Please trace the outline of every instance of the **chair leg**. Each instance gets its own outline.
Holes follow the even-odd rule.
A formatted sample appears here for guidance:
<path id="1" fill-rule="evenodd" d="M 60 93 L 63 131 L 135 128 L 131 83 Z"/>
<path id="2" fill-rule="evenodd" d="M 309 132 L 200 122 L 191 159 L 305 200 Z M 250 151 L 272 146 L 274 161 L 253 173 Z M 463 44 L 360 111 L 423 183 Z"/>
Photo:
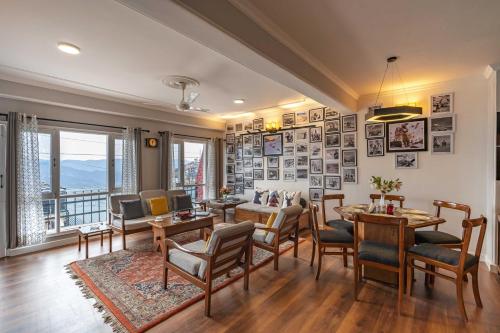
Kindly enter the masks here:
<path id="1" fill-rule="evenodd" d="M 124 233 L 122 233 L 122 244 L 123 250 L 126 250 L 126 234 Z"/>
<path id="2" fill-rule="evenodd" d="M 210 317 L 211 298 L 212 282 L 213 281 L 207 281 L 207 284 L 205 290 L 205 316 Z"/>
<path id="3" fill-rule="evenodd" d="M 317 269 L 316 280 L 320 279 L 319 278 L 322 265 L 322 260 L 323 254 L 321 250 L 322 249 L 318 249 L 318 265 Z"/>
<path id="4" fill-rule="evenodd" d="M 401 313 L 402 302 L 403 298 L 404 288 L 404 274 L 405 270 L 404 268 L 400 268 L 398 275 L 398 303 L 397 307 L 398 315 L 402 314 Z"/>
<path id="5" fill-rule="evenodd" d="M 249 286 L 249 279 L 250 267 L 250 263 L 251 259 L 250 258 L 252 251 L 252 244 L 251 241 L 248 247 L 245 252 L 245 256 L 244 273 L 244 290 L 248 290 Z"/>
<path id="6" fill-rule="evenodd" d="M 279 267 L 279 249 L 274 251 L 274 270 L 278 271 Z"/>
<path id="7" fill-rule="evenodd" d="M 407 262 L 407 294 L 410 296 L 412 296 L 413 284 L 413 278 L 414 270 L 412 266 L 412 264 L 415 262 L 412 260 Z"/>
<path id="8" fill-rule="evenodd" d="M 463 277 L 461 274 L 457 276 L 455 283 L 456 283 L 457 301 L 459 310 L 465 322 L 469 321 L 468 320 L 464 304 L 463 293 Z"/>
<path id="9" fill-rule="evenodd" d="M 435 280 L 435 275 L 430 275 L 429 280 L 430 284 L 433 286 L 434 286 Z M 433 272 L 437 271 L 436 270 L 435 266 L 431 265 L 430 268 L 431 271 Z"/>
<path id="10" fill-rule="evenodd" d="M 359 271 L 357 261 L 355 258 L 353 262 L 354 266 L 354 297 L 355 301 L 358 301 L 358 287 L 359 279 L 358 274 L 359 276 Z"/>
<path id="11" fill-rule="evenodd" d="M 311 267 L 313 266 L 315 257 L 316 244 L 314 240 L 313 239 L 312 250 L 310 265 Z"/>
<path id="12" fill-rule="evenodd" d="M 478 266 L 476 266 L 472 271 L 471 273 L 472 277 L 473 290 L 475 301 L 477 306 L 481 308 L 483 307 L 480 295 L 478 284 Z"/>
<path id="13" fill-rule="evenodd" d="M 347 248 L 343 248 L 342 250 L 343 262 L 344 267 L 347 267 L 348 266 L 347 255 Z"/>
<path id="14" fill-rule="evenodd" d="M 298 244 L 299 246 L 298 239 L 298 229 L 297 227 L 294 237 L 294 257 L 297 258 L 298 256 Z"/>

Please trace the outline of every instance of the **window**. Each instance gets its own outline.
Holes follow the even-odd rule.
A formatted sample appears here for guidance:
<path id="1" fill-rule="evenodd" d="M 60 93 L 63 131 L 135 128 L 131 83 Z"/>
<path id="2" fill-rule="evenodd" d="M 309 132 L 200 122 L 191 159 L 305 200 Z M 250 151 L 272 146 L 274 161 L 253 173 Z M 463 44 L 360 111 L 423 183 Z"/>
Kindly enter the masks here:
<path id="1" fill-rule="evenodd" d="M 121 189 L 122 185 L 122 170 L 123 148 L 123 139 L 114 139 L 114 170 L 115 168 L 114 175 L 115 173 L 114 180 L 114 186 L 115 190 L 120 189 Z"/>
<path id="2" fill-rule="evenodd" d="M 178 188 L 182 188 L 196 201 L 202 200 L 207 197 L 206 176 L 207 163 L 206 158 L 207 142 L 202 142 L 177 140 L 174 142 L 173 153 L 173 166 L 174 186 Z"/>

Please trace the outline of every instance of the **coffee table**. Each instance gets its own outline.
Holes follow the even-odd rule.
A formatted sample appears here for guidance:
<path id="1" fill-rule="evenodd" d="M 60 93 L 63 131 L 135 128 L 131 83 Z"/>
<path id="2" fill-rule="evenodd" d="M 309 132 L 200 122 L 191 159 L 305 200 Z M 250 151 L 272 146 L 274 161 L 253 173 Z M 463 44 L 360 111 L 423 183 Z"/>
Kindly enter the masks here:
<path id="1" fill-rule="evenodd" d="M 211 200 L 209 201 L 208 202 L 208 207 L 215 209 L 219 209 L 223 210 L 223 219 L 225 223 L 226 221 L 226 210 L 228 209 L 235 208 L 239 205 L 248 202 L 247 200 L 237 200 L 239 201 L 231 200 L 225 200 L 227 201 L 221 200 Z"/>
<path id="2" fill-rule="evenodd" d="M 101 239 L 101 247 L 103 246 L 103 242 L 104 234 L 109 234 L 109 252 L 112 253 L 112 239 L 113 231 L 110 225 L 105 225 L 83 226 L 78 229 L 78 251 L 81 251 L 81 238 L 83 237 L 85 240 L 85 255 L 87 259 L 89 254 L 89 249 L 88 242 L 90 237 L 100 235 Z"/>
<path id="3" fill-rule="evenodd" d="M 184 220 L 175 220 L 171 217 L 167 217 L 160 221 L 153 221 L 147 222 L 152 226 L 154 241 L 156 244 L 156 250 L 161 249 L 163 253 L 164 241 L 167 237 L 194 230 L 200 230 L 200 238 L 204 238 L 204 228 L 208 228 L 213 230 L 213 218 L 219 215 L 214 214 L 210 214 L 206 216 L 197 216 Z"/>

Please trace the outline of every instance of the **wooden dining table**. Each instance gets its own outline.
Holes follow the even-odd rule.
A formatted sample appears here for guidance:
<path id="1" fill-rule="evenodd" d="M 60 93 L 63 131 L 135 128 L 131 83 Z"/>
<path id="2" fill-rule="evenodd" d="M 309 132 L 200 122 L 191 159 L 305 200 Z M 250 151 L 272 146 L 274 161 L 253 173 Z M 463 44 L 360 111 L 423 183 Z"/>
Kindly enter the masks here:
<path id="1" fill-rule="evenodd" d="M 403 217 L 407 219 L 408 223 L 405 232 L 405 247 L 408 248 L 415 244 L 415 229 L 437 225 L 446 222 L 444 219 L 424 211 L 410 208 L 394 208 L 394 215 L 368 213 L 369 204 L 357 204 L 333 208 L 337 213 L 341 215 L 344 219 L 354 221 L 354 215 L 358 213 L 371 214 L 379 216 Z M 397 245 L 399 236 L 397 226 L 383 226 L 374 224 L 360 223 L 359 226 L 360 239 L 367 239 L 384 243 L 389 244 Z M 365 267 L 363 273 L 364 278 L 375 280 L 381 282 L 397 285 L 398 281 L 396 273 L 381 270 L 371 267 Z"/>

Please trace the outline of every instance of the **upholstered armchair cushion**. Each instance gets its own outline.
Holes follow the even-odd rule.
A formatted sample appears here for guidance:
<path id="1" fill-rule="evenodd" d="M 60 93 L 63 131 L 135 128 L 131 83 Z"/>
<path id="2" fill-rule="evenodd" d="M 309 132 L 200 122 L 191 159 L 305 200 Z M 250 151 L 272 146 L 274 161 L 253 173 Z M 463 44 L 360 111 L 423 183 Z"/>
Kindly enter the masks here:
<path id="1" fill-rule="evenodd" d="M 297 217 L 301 214 L 303 210 L 301 206 L 295 205 L 289 207 L 281 209 L 273 223 L 272 228 L 279 229 L 280 229 L 283 224 L 289 215 L 290 216 L 297 216 Z M 270 244 L 273 242 L 275 235 L 276 234 L 272 232 L 268 232 L 266 237 L 265 240 L 266 243 Z"/>
<path id="2" fill-rule="evenodd" d="M 410 253 L 414 253 L 414 254 L 429 258 L 454 266 L 458 266 L 461 252 L 456 250 L 454 250 L 441 246 L 433 244 L 429 244 L 424 244 L 416 245 L 407 250 Z M 479 262 L 479 258 L 468 253 L 465 260 L 464 268 L 467 269 Z"/>
<path id="3" fill-rule="evenodd" d="M 178 195 L 174 197 L 174 203 L 175 201 L 174 208 L 177 211 L 179 211 L 191 209 L 193 208 L 191 196 L 187 195 Z"/>
<path id="4" fill-rule="evenodd" d="M 151 208 L 149 204 L 149 199 L 161 197 L 167 197 L 167 200 L 168 199 L 166 191 L 161 189 L 157 189 L 159 190 L 146 190 L 142 191 L 139 193 L 144 209 L 145 214 L 147 215 L 151 215 Z M 173 207 L 173 205 L 169 205 L 169 207 Z"/>
<path id="5" fill-rule="evenodd" d="M 335 220 L 330 220 L 326 222 L 327 225 L 335 229 L 341 230 L 345 230 L 351 234 L 353 234 L 354 230 L 354 224 L 351 222 L 345 220 L 339 219 Z"/>
<path id="6" fill-rule="evenodd" d="M 398 250 L 398 245 L 391 245 L 368 240 L 360 242 L 359 251 L 359 259 L 397 267 L 399 267 Z"/>
<path id="7" fill-rule="evenodd" d="M 169 261 L 176 266 L 180 268 L 193 276 L 197 276 L 199 271 L 200 266 L 203 260 L 197 257 L 181 251 L 177 249 L 169 250 Z M 199 240 L 194 242 L 183 245 L 183 247 L 189 250 L 197 252 L 205 252 L 205 241 Z"/>
<path id="8" fill-rule="evenodd" d="M 178 189 L 180 190 L 170 190 L 166 192 L 166 194 L 169 206 L 171 209 L 175 209 L 175 197 L 179 195 L 186 195 L 186 191 L 184 190 Z"/>
<path id="9" fill-rule="evenodd" d="M 111 194 L 109 198 L 110 209 L 112 213 L 116 214 L 120 214 L 120 201 L 140 200 L 140 196 L 135 194 Z"/>
<path id="10" fill-rule="evenodd" d="M 260 229 L 256 229 L 254 232 L 253 237 L 254 240 L 258 242 L 263 243 L 265 242 L 266 235 L 267 235 L 266 231 Z M 265 228 L 265 225 L 264 226 Z"/>
<path id="11" fill-rule="evenodd" d="M 142 204 L 140 199 L 136 199 L 138 200 L 124 200 L 120 201 L 120 214 L 124 215 L 123 216 L 123 219 L 128 220 L 140 218 L 144 217 L 144 214 Z"/>
<path id="12" fill-rule="evenodd" d="M 326 243 L 341 243 L 352 244 L 354 241 L 353 235 L 351 234 L 345 230 L 319 230 L 319 235 L 321 242 Z"/>
<path id="13" fill-rule="evenodd" d="M 444 232 L 438 231 L 415 231 L 415 240 L 416 244 L 428 243 L 433 244 L 461 244 L 461 239 L 453 235 Z"/>

